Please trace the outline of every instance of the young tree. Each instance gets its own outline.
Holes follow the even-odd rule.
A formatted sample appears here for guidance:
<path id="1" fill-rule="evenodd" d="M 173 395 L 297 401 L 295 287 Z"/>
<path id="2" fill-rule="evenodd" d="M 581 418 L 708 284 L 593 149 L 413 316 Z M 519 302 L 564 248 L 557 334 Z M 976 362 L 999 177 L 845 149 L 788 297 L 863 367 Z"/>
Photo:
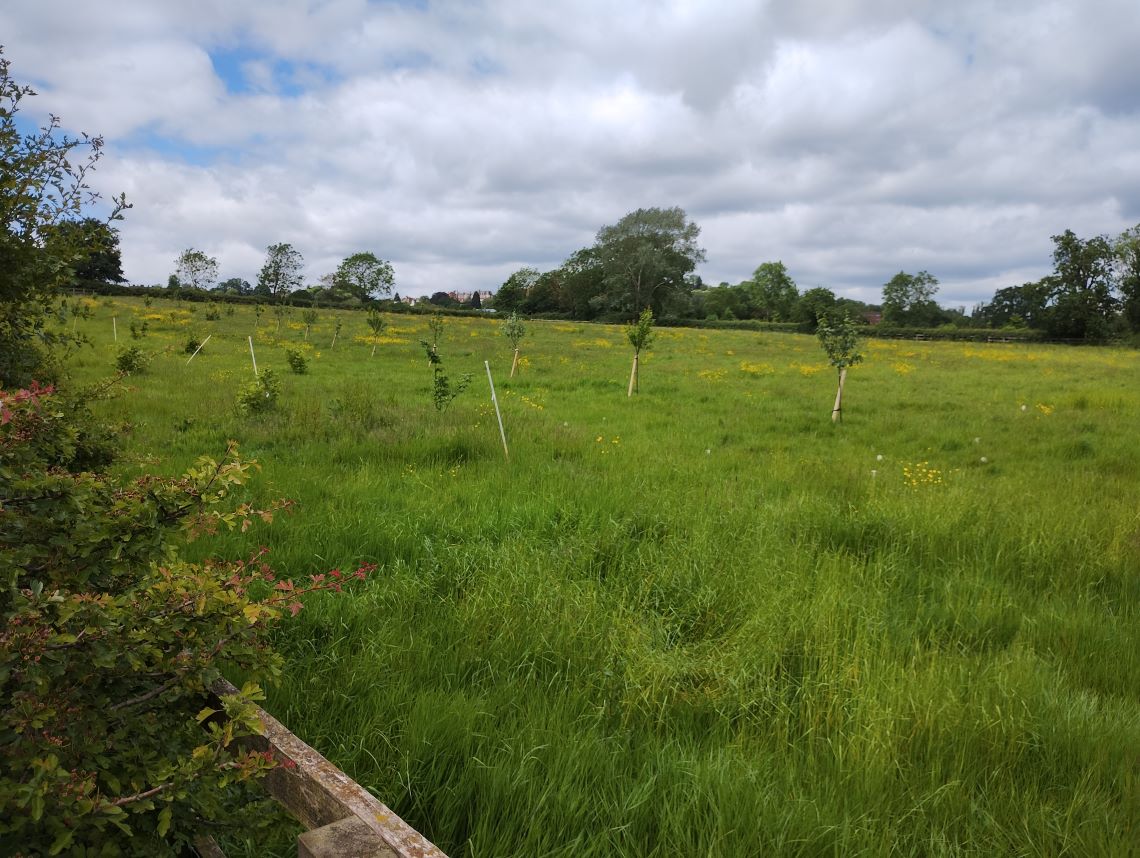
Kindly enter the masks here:
<path id="1" fill-rule="evenodd" d="M 443 361 L 438 348 L 444 327 L 443 317 L 434 314 L 428 322 L 431 340 L 419 340 L 424 349 L 433 374 L 432 395 L 434 406 L 439 413 L 445 411 L 452 401 L 466 389 L 472 378 L 471 373 L 466 373 L 453 385 L 450 379 L 443 369 Z"/>
<path id="2" fill-rule="evenodd" d="M 864 356 L 858 351 L 859 341 L 857 327 L 848 314 L 844 314 L 841 318 L 827 317 L 821 321 L 817 329 L 817 335 L 831 365 L 837 368 L 838 376 L 838 388 L 832 414 L 832 422 L 839 422 L 842 418 L 842 398 L 847 369 L 862 362 Z"/>
<path id="3" fill-rule="evenodd" d="M 218 265 L 216 258 L 208 256 L 205 252 L 189 248 L 180 254 L 176 262 L 175 276 L 181 286 L 202 290 L 210 288 L 217 281 Z"/>
<path id="4" fill-rule="evenodd" d="M 394 272 L 390 262 L 380 259 L 371 252 L 359 252 L 351 255 L 341 262 L 333 277 L 333 288 L 336 293 L 364 301 L 374 296 L 385 297 L 392 293 L 394 282 Z"/>
<path id="5" fill-rule="evenodd" d="M 10 62 L 0 53 L 0 387 L 28 386 L 33 380 L 48 381 L 56 374 L 49 347 L 61 337 L 47 326 L 60 289 L 72 279 L 74 268 L 84 262 L 85 248 L 76 240 L 79 230 L 60 226 L 80 219 L 85 206 L 99 197 L 88 189 L 87 178 L 101 156 L 103 139 L 82 134 L 78 139 L 60 133 L 60 119 L 54 115 L 36 132 L 24 134 L 16 120 L 23 100 L 35 96 L 35 91 L 11 78 Z M 123 209 L 130 208 L 121 194 L 113 203 L 109 221 L 120 219 Z"/>
<path id="6" fill-rule="evenodd" d="M 667 209 L 639 209 L 623 217 L 617 224 L 599 229 L 595 245 L 596 256 L 603 269 L 608 298 L 611 308 L 630 315 L 636 314 L 639 308 L 647 308 L 660 314 L 671 297 L 686 293 L 686 277 L 705 257 L 705 251 L 697 244 L 700 228 L 678 207 Z"/>
<path id="7" fill-rule="evenodd" d="M 279 243 L 268 246 L 266 260 L 258 275 L 258 282 L 255 291 L 280 300 L 303 285 L 303 269 L 304 263 L 302 255 L 288 243 Z"/>
<path id="8" fill-rule="evenodd" d="M 374 307 L 368 311 L 367 323 L 372 332 L 372 349 L 370 357 L 374 357 L 378 340 L 383 334 L 387 324 L 386 321 Z"/>
<path id="9" fill-rule="evenodd" d="M 304 338 L 307 342 L 311 329 L 317 322 L 319 318 L 318 311 L 314 308 L 303 310 L 302 317 L 305 328 Z"/>
<path id="10" fill-rule="evenodd" d="M 501 323 L 501 331 L 510 343 L 513 351 L 513 357 L 510 378 L 514 376 L 518 365 L 520 344 L 526 333 L 525 326 L 516 312 L 512 312 L 510 316 Z"/>
<path id="11" fill-rule="evenodd" d="M 641 352 L 649 348 L 655 336 L 653 328 L 654 318 L 651 308 L 646 307 L 641 313 L 639 317 L 626 328 L 627 337 L 634 349 L 633 361 L 627 397 L 631 397 L 634 391 L 638 390 L 639 380 L 639 357 Z"/>

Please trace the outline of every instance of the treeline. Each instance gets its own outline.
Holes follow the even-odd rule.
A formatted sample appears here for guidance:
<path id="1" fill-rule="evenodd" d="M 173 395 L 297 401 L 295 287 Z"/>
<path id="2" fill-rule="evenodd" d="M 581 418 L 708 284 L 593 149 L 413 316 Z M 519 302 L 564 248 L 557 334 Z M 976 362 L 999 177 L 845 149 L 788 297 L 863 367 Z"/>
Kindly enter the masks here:
<path id="1" fill-rule="evenodd" d="M 1040 280 L 998 290 L 991 301 L 974 307 L 973 316 L 983 326 L 1011 330 L 1028 329 L 1042 332 L 1051 338 L 1102 342 L 1114 337 L 1140 334 L 1140 227 L 1140 223 L 1113 239 L 1104 235 L 1082 240 L 1070 230 L 1054 237 L 1053 272 Z"/>
<path id="2" fill-rule="evenodd" d="M 637 210 L 598 231 L 594 245 L 574 251 L 558 268 L 544 272 L 532 267 L 519 268 L 499 288 L 488 305 L 497 311 L 589 321 L 626 322 L 647 306 L 663 324 L 762 323 L 811 332 L 824 317 L 847 315 L 889 337 L 910 329 L 928 335 L 977 337 L 998 329 L 1011 338 L 1102 342 L 1140 333 L 1140 224 L 1112 239 L 1104 235 L 1082 240 L 1070 230 L 1054 237 L 1053 272 L 1040 280 L 997 290 L 991 301 L 976 305 L 968 315 L 964 308 L 948 309 L 936 303 L 939 280 L 927 271 L 899 272 L 883 284 L 881 304 L 870 304 L 839 296 L 824 286 L 801 291 L 781 261 L 763 261 L 745 281 L 708 286 L 694 272 L 706 253 L 698 244 L 700 229 L 681 208 Z M 287 243 L 270 245 L 255 285 L 237 277 L 218 282 L 218 261 L 193 248 L 180 254 L 166 287 L 169 293 L 189 298 L 213 296 L 345 306 L 371 305 L 392 295 L 394 276 L 391 264 L 370 252 L 354 253 L 316 284 L 304 286 L 302 254 Z M 75 267 L 75 287 L 100 290 L 122 281 L 117 234 L 105 224 L 89 220 L 63 226 L 76 234 L 70 237 L 91 249 Z M 445 292 L 436 292 L 428 301 L 440 309 L 480 308 L 478 292 L 463 306 Z M 387 307 L 404 310 L 397 292 Z"/>
<path id="3" fill-rule="evenodd" d="M 940 281 L 927 271 L 897 273 L 883 285 L 881 304 L 875 305 L 841 297 L 823 286 L 800 291 L 781 261 L 762 262 L 746 281 L 709 287 L 693 272 L 706 255 L 697 243 L 699 229 L 680 208 L 666 209 L 639 209 L 612 226 L 602 227 L 593 246 L 575 251 L 561 266 L 545 273 L 531 267 L 520 268 L 503 283 L 491 302 L 496 310 L 610 322 L 630 320 L 640 308 L 648 306 L 663 323 L 727 325 L 744 322 L 812 332 L 824 316 L 845 314 L 871 325 L 883 336 L 919 335 L 975 338 L 996 330 L 1013 339 L 1053 339 L 1098 342 L 1140 332 L 1140 224 L 1113 240 L 1101 235 L 1084 241 L 1070 231 L 1054 237 L 1054 272 L 1039 281 L 999 290 L 990 302 L 977 305 L 973 310 L 943 308 L 935 300 Z"/>

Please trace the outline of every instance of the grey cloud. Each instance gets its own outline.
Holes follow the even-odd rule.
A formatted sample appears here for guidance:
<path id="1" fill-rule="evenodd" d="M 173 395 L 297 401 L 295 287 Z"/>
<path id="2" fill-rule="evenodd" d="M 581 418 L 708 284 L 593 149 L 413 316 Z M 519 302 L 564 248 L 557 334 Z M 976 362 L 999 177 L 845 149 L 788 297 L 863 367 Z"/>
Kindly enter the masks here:
<path id="1" fill-rule="evenodd" d="M 359 0 L 238 4 L 129 0 L 106 7 L 14 0 L 0 9 L 0 25 L 15 72 L 44 85 L 36 106 L 108 138 L 107 156 L 94 181 L 109 192 L 125 190 L 137 204 L 122 228 L 127 276 L 143 282 L 163 281 L 180 249 L 193 245 L 219 256 L 224 276 L 255 277 L 269 243 L 288 240 L 303 252 L 313 281 L 348 253 L 367 248 L 393 261 L 401 293 L 493 287 L 522 263 L 549 267 L 592 240 L 598 228 L 643 205 L 681 205 L 702 225 L 706 282 L 740 281 L 762 261 L 781 258 L 804 289 L 819 284 L 872 299 L 895 270 L 927 268 L 945 283 L 940 298 L 966 305 L 1049 269 L 1050 235 L 1071 227 L 1079 234 L 1114 233 L 1140 220 L 1140 51 L 1140 21 L 1129 0 L 1072 3 L 880 0 L 734 2 L 528 3 L 369 4 Z M 246 92 L 229 93 L 210 63 L 211 52 L 250 49 Z M 225 154 L 200 166 L 178 157 L 179 143 Z M 298 97 L 282 93 L 283 74 L 305 87 Z M 151 135 L 167 138 L 167 149 L 152 149 Z"/>

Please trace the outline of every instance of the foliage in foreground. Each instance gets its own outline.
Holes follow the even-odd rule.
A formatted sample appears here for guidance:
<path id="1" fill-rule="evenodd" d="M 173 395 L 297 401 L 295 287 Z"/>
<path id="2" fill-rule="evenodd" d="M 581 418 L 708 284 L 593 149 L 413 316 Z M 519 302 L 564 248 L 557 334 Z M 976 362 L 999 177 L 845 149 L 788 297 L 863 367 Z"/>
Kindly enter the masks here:
<path id="1" fill-rule="evenodd" d="M 297 595 L 314 589 L 339 588 L 339 580 L 315 576 L 305 588 L 277 579 L 259 552 L 245 562 L 180 560 L 174 535 L 191 536 L 271 518 L 279 503 L 260 510 L 227 500 L 246 482 L 255 463 L 241 460 L 232 444 L 221 462 L 203 458 L 180 479 L 143 478 L 124 485 L 82 466 L 107 462 L 109 447 L 90 443 L 97 436 L 82 429 L 83 417 L 50 387 L 32 387 L 0 395 L 0 568 L 5 569 L 0 597 L 0 841 L 3 854 L 95 850 L 102 854 L 168 854 L 208 827 L 227 822 L 253 827 L 266 816 L 248 784 L 276 764 L 271 756 L 243 749 L 238 739 L 260 731 L 254 704 L 261 692 L 248 682 L 240 695 L 221 699 L 225 717 L 205 705 L 207 687 L 226 669 L 238 669 L 250 677 L 273 678 L 282 661 L 264 642 L 265 628 L 300 608 Z"/>

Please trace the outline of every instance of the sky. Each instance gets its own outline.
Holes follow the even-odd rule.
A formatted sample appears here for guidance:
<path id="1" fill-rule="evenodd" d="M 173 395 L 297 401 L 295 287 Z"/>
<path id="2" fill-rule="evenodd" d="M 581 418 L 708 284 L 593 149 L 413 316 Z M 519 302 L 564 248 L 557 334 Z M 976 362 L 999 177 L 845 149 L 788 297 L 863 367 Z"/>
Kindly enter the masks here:
<path id="1" fill-rule="evenodd" d="M 401 295 L 494 289 L 522 265 L 550 270 L 629 211 L 679 205 L 699 227 L 707 258 L 696 270 L 706 283 L 741 282 L 762 262 L 781 260 L 801 290 L 820 286 L 873 304 L 895 272 L 927 270 L 940 280 L 939 303 L 967 307 L 1051 270 L 1052 236 L 1070 228 L 1080 237 L 1118 233 L 1140 222 L 1140 7 L 1136 0 L 626 0 L 439 2 L 428 0 L 113 0 L 6 0 L 0 7 L 0 38 L 14 78 L 37 88 L 21 119 L 38 122 L 55 112 L 68 130 L 103 135 L 107 145 L 91 184 L 109 197 L 123 191 L 134 206 L 120 226 L 124 273 L 133 284 L 165 283 L 183 249 L 196 248 L 217 258 L 221 277 L 255 280 L 270 244 L 288 242 L 303 254 L 310 284 L 355 251 L 370 251 L 392 262 Z"/>

